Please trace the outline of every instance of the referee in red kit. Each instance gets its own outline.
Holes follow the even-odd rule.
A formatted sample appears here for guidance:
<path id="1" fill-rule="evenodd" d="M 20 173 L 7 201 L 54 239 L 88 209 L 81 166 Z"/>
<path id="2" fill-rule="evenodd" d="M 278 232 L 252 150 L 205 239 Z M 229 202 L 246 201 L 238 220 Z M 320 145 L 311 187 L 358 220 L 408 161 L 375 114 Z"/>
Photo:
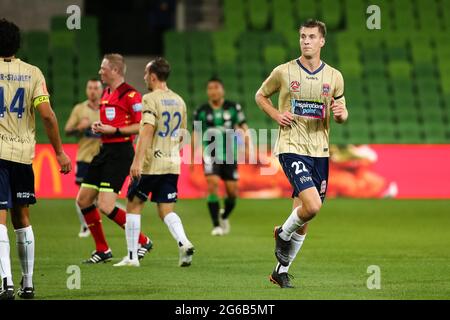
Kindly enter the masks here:
<path id="1" fill-rule="evenodd" d="M 116 223 L 123 228 L 126 222 L 126 212 L 116 206 L 117 195 L 120 191 L 127 176 L 134 156 L 133 136 L 139 132 L 139 123 L 141 119 L 141 94 L 125 82 L 126 65 L 122 56 L 118 54 L 105 54 L 99 73 L 103 83 L 107 86 L 103 93 L 100 104 L 100 121 L 93 123 L 92 128 L 93 133 L 101 134 L 102 146 L 99 152 L 94 158 L 89 166 L 88 172 L 82 184 L 77 197 L 77 202 L 82 212 L 96 244 L 96 250 L 85 263 L 93 264 L 111 261 L 112 253 L 108 245 L 103 231 L 101 218 L 98 209 Z M 138 238 L 140 246 L 138 254 L 140 260 L 153 247 L 150 239 L 141 233 Z"/>

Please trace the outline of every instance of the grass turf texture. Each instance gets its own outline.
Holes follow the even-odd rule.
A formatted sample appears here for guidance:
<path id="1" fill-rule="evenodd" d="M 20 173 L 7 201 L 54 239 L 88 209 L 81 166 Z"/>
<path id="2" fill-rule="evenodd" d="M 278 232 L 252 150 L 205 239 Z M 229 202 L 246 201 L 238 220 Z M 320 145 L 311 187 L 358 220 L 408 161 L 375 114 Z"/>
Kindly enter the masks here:
<path id="1" fill-rule="evenodd" d="M 224 237 L 210 236 L 211 224 L 204 200 L 180 200 L 176 211 L 180 214 L 188 235 L 196 248 L 192 267 L 178 268 L 178 250 L 166 226 L 156 215 L 154 205 L 147 204 L 142 223 L 143 229 L 154 241 L 154 250 L 143 259 L 140 268 L 114 268 L 111 263 L 96 265 L 80 265 L 81 260 L 88 258 L 94 247 L 92 238 L 77 239 L 79 227 L 72 200 L 40 200 L 32 209 L 32 223 L 36 240 L 36 261 L 34 277 L 37 299 L 450 299 L 450 293 L 450 201 L 401 200 L 327 200 L 321 212 L 311 224 L 305 243 L 290 271 L 296 278 L 292 281 L 296 289 L 282 290 L 267 280 L 275 264 L 272 230 L 274 225 L 282 223 L 290 212 L 291 201 L 286 199 L 274 200 L 245 200 L 241 199 L 231 217 L 231 234 Z M 127 253 L 124 232 L 108 219 L 103 217 L 105 232 L 114 256 L 113 264 L 118 261 Z M 68 275 L 66 271 L 69 265 L 79 265 L 81 269 L 81 290 L 69 290 L 66 286 Z M 378 265 L 381 270 L 381 290 L 369 290 L 365 284 L 369 276 L 366 269 L 371 265 Z M 20 271 L 12 229 L 9 224 L 14 281 L 17 287 L 20 281 Z"/>

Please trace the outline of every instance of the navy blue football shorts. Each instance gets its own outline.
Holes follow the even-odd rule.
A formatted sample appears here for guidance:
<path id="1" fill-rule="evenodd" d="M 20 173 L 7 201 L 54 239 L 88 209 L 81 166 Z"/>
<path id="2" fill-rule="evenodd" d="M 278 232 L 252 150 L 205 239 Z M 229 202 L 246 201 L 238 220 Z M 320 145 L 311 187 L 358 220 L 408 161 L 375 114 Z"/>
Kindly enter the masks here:
<path id="1" fill-rule="evenodd" d="M 136 197 L 145 202 L 148 198 L 149 193 L 151 193 L 151 202 L 162 203 L 171 203 L 177 201 L 177 190 L 178 174 L 163 174 L 159 175 L 141 175 L 141 177 L 138 181 L 134 180 L 130 185 L 128 189 L 127 198 L 131 201 Z"/>
<path id="2" fill-rule="evenodd" d="M 293 198 L 298 196 L 300 192 L 311 187 L 315 187 L 319 193 L 322 203 L 325 199 L 328 182 L 329 162 L 329 157 L 314 157 L 306 156 L 290 153 L 281 153 L 278 157 L 284 172 L 294 190 L 292 196 Z"/>
<path id="3" fill-rule="evenodd" d="M 0 159 L 0 210 L 4 210 L 13 208 L 13 205 L 28 205 L 36 203 L 34 184 L 34 176 L 33 169 L 31 164 L 24 164 Z"/>

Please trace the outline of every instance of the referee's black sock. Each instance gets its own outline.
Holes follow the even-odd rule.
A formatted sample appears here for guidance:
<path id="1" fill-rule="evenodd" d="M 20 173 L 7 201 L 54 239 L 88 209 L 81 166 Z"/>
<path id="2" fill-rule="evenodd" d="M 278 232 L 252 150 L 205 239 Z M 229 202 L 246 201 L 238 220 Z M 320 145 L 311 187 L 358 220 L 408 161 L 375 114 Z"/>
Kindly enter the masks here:
<path id="1" fill-rule="evenodd" d="M 229 197 L 224 200 L 224 213 L 222 217 L 223 219 L 227 219 L 231 213 L 234 208 L 236 204 L 236 198 L 234 197 Z"/>
<path id="2" fill-rule="evenodd" d="M 208 196 L 207 202 L 210 214 L 214 227 L 218 227 L 220 225 L 219 222 L 219 209 L 220 211 L 219 199 L 217 195 L 213 194 L 212 194 Z"/>

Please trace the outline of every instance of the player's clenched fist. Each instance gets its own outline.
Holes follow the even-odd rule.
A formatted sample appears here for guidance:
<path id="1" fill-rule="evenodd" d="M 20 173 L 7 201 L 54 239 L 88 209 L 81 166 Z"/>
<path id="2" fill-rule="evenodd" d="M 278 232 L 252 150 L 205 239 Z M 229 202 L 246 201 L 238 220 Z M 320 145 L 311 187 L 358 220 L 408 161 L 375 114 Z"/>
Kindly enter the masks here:
<path id="1" fill-rule="evenodd" d="M 335 121 L 339 123 L 345 122 L 347 120 L 348 114 L 347 110 L 344 104 L 340 103 L 336 103 L 333 98 L 331 108 Z"/>
<path id="2" fill-rule="evenodd" d="M 71 161 L 70 159 L 64 151 L 63 151 L 55 156 L 61 168 L 60 171 L 61 173 L 66 174 L 70 172 L 72 168 Z"/>
<path id="3" fill-rule="evenodd" d="M 132 180 L 139 180 L 141 176 L 142 172 L 142 166 L 139 162 L 139 161 L 134 160 L 130 168 L 130 176 Z"/>
<path id="4" fill-rule="evenodd" d="M 283 127 L 288 126 L 289 126 L 294 119 L 294 117 L 292 113 L 288 111 L 287 111 L 283 113 L 279 113 L 276 115 L 276 119 L 275 119 L 279 125 Z"/>

